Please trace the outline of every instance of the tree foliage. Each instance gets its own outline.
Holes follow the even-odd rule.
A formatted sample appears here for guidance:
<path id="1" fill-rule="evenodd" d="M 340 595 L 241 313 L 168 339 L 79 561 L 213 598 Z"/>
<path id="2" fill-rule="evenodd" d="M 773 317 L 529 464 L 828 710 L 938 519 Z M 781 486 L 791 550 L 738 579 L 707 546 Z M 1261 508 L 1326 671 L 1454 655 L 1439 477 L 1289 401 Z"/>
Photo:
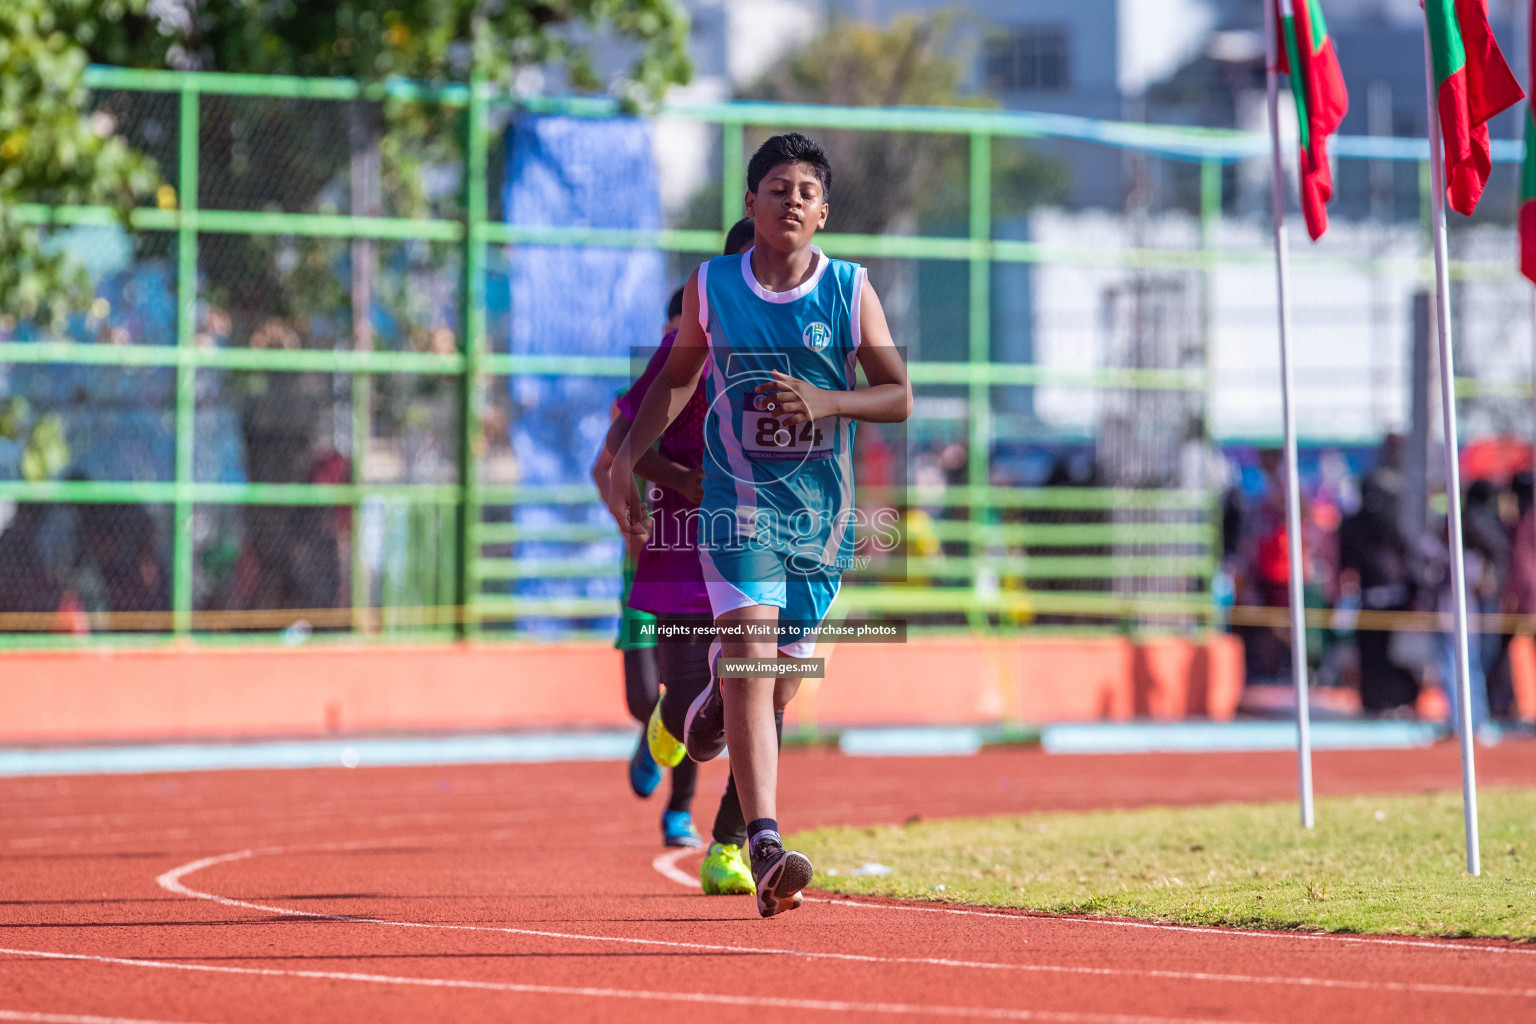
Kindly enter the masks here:
<path id="1" fill-rule="evenodd" d="M 520 68 L 564 68 L 573 86 L 584 91 L 607 87 L 633 99 L 658 98 L 670 84 L 685 82 L 692 71 L 685 50 L 688 27 L 686 15 L 670 0 L 161 0 L 149 12 L 139 11 L 96 36 L 91 53 L 102 62 L 122 65 L 306 76 L 347 76 L 371 81 L 394 76 L 425 80 L 466 80 L 472 67 L 489 78 L 509 81 Z M 587 39 L 604 32 L 626 42 L 637 52 L 628 71 L 605 84 L 596 76 Z"/>
<path id="2" fill-rule="evenodd" d="M 955 55 L 955 23 L 946 15 L 925 19 L 903 18 L 886 27 L 840 22 L 779 62 L 742 94 L 743 99 L 855 106 L 996 107 L 991 99 L 965 92 L 965 66 Z M 839 191 L 834 180 L 832 203 L 835 231 L 881 233 L 903 229 L 919 221 L 964 222 L 968 195 L 969 144 L 965 136 L 904 132 L 828 131 L 819 133 L 838 178 L 859 183 L 856 191 Z M 1000 145 L 993 152 L 993 207 L 996 213 L 1022 209 L 1059 197 L 1066 187 L 1066 171 L 1061 164 L 1020 147 Z"/>
<path id="3" fill-rule="evenodd" d="M 138 67 L 379 79 L 398 76 L 431 81 L 464 81 L 473 72 L 511 86 L 527 68 L 551 72 L 579 90 L 605 89 L 631 105 L 658 99 L 669 85 L 688 80 L 687 17 L 673 0 L 5 0 L 0 5 L 0 313 L 53 323 L 88 297 L 83 276 L 48 240 L 46 227 L 24 225 L 17 208 L 23 204 L 112 204 L 123 216 L 157 190 L 157 168 L 124 140 L 107 109 L 94 105 L 83 76 L 88 63 Z M 444 111 L 430 105 L 391 103 L 373 130 L 394 210 L 409 216 L 424 213 L 420 171 L 429 162 L 451 156 L 455 135 Z M 627 69 L 600 81 L 592 59 L 592 44 L 600 38 L 617 41 L 630 58 Z M 298 152 L 284 184 L 301 206 L 332 182 L 300 173 Z M 295 137 L 347 131 L 344 110 L 337 121 L 295 125 Z M 221 138 L 204 138 L 217 159 Z M 174 193 L 159 191 L 163 204 L 174 202 Z"/>
<path id="4" fill-rule="evenodd" d="M 124 142 L 110 114 L 91 111 L 83 76 L 88 60 L 86 47 L 144 5 L 145 0 L 7 0 L 0 4 L 0 314 L 56 321 L 69 307 L 89 300 L 88 282 L 62 251 L 47 244 L 45 226 L 30 222 L 21 204 L 110 204 L 125 210 L 150 192 L 156 179 L 154 166 Z"/>

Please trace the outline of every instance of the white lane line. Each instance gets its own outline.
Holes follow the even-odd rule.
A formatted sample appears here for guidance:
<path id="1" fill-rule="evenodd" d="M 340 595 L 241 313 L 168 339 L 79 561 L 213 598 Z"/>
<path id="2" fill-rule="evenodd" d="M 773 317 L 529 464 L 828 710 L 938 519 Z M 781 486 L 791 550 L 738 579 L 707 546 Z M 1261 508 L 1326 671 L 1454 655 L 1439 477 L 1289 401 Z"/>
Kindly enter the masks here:
<path id="1" fill-rule="evenodd" d="M 186 876 L 213 866 L 258 856 L 292 852 L 289 848 L 272 847 L 244 850 L 194 861 L 158 876 L 156 880 L 161 887 L 173 893 L 222 905 L 293 917 L 403 928 L 507 934 L 552 939 L 680 949 L 717 953 L 780 956 L 881 964 L 900 964 L 1004 970 L 1027 969 L 1011 964 L 955 960 L 945 958 L 897 957 L 695 942 L 575 933 L 513 927 L 406 921 L 351 915 L 340 915 L 241 900 L 192 889 L 180 880 Z M 368 848 L 377 844 L 344 844 L 325 844 L 324 849 L 351 849 Z"/>
<path id="2" fill-rule="evenodd" d="M 317 814 L 312 807 L 301 816 L 277 819 L 267 815 L 252 815 L 242 820 L 233 815 L 220 815 L 219 820 L 198 822 L 196 814 L 186 818 L 206 836 L 225 826 L 239 830 L 238 838 L 249 834 L 253 822 L 260 822 L 262 834 L 313 832 L 316 822 L 326 822 L 329 831 L 346 828 L 430 827 L 439 822 L 457 821 L 509 824 L 544 823 L 550 818 L 551 810 L 546 808 L 489 810 L 467 815 L 449 812 L 421 812 L 345 817 L 339 805 L 335 811 Z M 7 840 L 7 846 L 20 849 L 54 846 L 69 848 L 100 847 L 122 842 L 154 842 L 185 837 L 193 832 L 186 828 L 166 828 L 111 832 L 101 831 L 105 823 L 83 820 L 73 823 L 93 828 L 89 835 L 57 834 L 18 837 Z M 567 828 L 579 820 L 584 824 L 605 822 L 612 817 L 606 810 L 580 804 L 562 809 L 561 821 Z"/>
<path id="3" fill-rule="evenodd" d="M 185 1022 L 173 1022 L 147 1019 L 112 1016 L 50 1013 L 42 1012 L 5 1010 L 0 1008 L 0 1021 L 37 1022 L 41 1024 L 185 1024 Z"/>
<path id="4" fill-rule="evenodd" d="M 1048 1022 L 1052 1024 L 1247 1024 L 1239 1021 L 1211 1018 L 1163 1017 L 1149 1015 L 1043 1011 L 1003 1008 L 728 995 L 724 994 L 548 985 L 523 983 L 413 977 L 344 972 L 209 965 L 0 947 L 0 955 L 75 961 L 221 974 L 348 981 L 390 985 L 489 991 L 540 995 L 593 997 L 796 1010 L 869 1014 L 874 1013 L 928 1017 L 965 1017 L 985 1019 Z M 155 1024 L 159 1022 L 133 1022 L 137 1024 Z"/>
<path id="5" fill-rule="evenodd" d="M 684 848 L 666 852 L 656 857 L 652 863 L 654 869 L 668 879 L 682 885 L 702 890 L 702 884 L 698 878 L 683 871 L 677 867 L 677 862 L 684 857 L 699 852 L 696 850 Z"/>
<path id="6" fill-rule="evenodd" d="M 734 954 L 782 956 L 879 964 L 900 964 L 1050 974 L 1144 978 L 1252 985 L 1256 984 L 1443 995 L 1536 998 L 1536 988 L 1506 988 L 1381 981 L 1359 981 L 1301 976 L 1263 976 L 1189 971 L 989 962 L 946 958 L 887 956 L 717 944 L 549 931 L 512 927 L 405 921 L 325 913 L 245 901 L 189 888 L 180 879 L 210 867 L 263 855 L 293 852 L 291 848 L 272 847 L 244 850 L 194 861 L 160 875 L 155 881 L 169 892 L 227 906 L 314 919 L 405 928 L 498 933 L 557 939 L 683 949 Z M 357 849 L 378 847 L 382 843 L 363 842 L 324 844 L 325 849 Z M 397 845 L 420 840 L 402 838 L 387 845 Z M 854 904 L 869 908 L 880 904 Z M 839 904 L 845 901 L 822 901 Z"/>
<path id="7" fill-rule="evenodd" d="M 1384 937 L 1367 937 L 1320 933 L 1252 930 L 1211 926 L 1195 926 L 1043 914 L 1012 913 L 949 907 L 926 907 L 895 903 L 887 904 L 872 904 L 849 900 L 806 897 L 807 902 L 813 901 L 836 905 L 899 911 L 948 914 L 1046 922 L 1066 922 L 1115 927 L 1186 932 L 1209 936 L 1234 936 L 1252 938 L 1304 940 L 1334 943 L 1417 948 L 1466 953 L 1536 954 L 1536 946 L 1508 946 L 1462 945 L 1450 940 L 1441 941 L 1415 940 Z"/>
<path id="8" fill-rule="evenodd" d="M 1208 926 L 1194 926 L 1042 914 L 1014 913 L 955 907 L 932 907 L 901 903 L 872 904 L 853 900 L 806 896 L 805 901 L 842 906 L 881 910 L 998 918 L 1015 921 L 1050 922 L 1069 922 L 1093 925 L 1194 933 L 1209 936 L 1235 936 L 1252 938 L 1306 940 L 1337 943 L 1418 948 L 1465 953 L 1536 954 L 1536 946 L 1493 946 L 1461 944 L 1449 940 L 1435 941 L 1380 937 L 1365 937 L 1320 933 L 1266 931 Z M 684 885 L 701 886 L 675 866 L 678 860 L 697 850 L 680 850 L 657 857 L 652 866 L 665 877 Z"/>

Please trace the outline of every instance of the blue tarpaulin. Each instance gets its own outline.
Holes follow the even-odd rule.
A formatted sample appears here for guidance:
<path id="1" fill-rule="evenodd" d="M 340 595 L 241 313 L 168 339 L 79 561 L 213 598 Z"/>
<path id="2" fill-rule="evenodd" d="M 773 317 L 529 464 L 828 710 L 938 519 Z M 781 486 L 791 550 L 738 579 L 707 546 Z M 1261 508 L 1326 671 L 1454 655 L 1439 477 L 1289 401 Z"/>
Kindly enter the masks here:
<path id="1" fill-rule="evenodd" d="M 511 354 L 627 357 L 634 348 L 659 343 L 666 296 L 666 261 L 659 250 L 519 245 L 511 249 L 509 270 Z M 649 130 L 638 118 L 589 119 L 561 116 L 525 116 L 511 125 L 504 199 L 508 223 L 524 226 L 659 229 L 662 215 Z M 518 375 L 509 381 L 516 414 L 510 431 L 521 486 L 590 486 L 589 470 L 609 426 L 612 401 L 628 381 L 621 378 Z M 617 539 L 590 543 L 527 541 L 514 546 L 513 556 L 526 572 L 547 561 L 590 563 L 591 574 L 519 582 L 520 596 L 614 598 L 617 613 L 619 544 Z M 527 526 L 566 524 L 612 525 L 594 490 L 590 504 L 521 504 L 513 510 L 514 523 Z M 572 626 L 572 621 L 539 620 L 529 626 L 539 632 L 557 632 Z"/>

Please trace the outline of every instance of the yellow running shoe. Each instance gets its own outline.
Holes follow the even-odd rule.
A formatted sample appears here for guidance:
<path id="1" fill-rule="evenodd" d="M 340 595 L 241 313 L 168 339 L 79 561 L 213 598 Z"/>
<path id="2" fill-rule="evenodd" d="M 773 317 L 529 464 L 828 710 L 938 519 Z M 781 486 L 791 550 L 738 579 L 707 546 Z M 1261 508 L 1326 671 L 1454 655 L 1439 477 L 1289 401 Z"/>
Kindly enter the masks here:
<path id="1" fill-rule="evenodd" d="M 657 763 L 666 767 L 676 767 L 686 755 L 686 749 L 680 741 L 673 737 L 662 722 L 660 704 L 658 700 L 647 724 L 647 743 L 652 757 Z"/>
<path id="2" fill-rule="evenodd" d="M 755 884 L 741 847 L 735 844 L 723 844 L 717 842 L 711 843 L 700 867 L 700 880 L 704 894 L 753 895 L 756 891 Z"/>

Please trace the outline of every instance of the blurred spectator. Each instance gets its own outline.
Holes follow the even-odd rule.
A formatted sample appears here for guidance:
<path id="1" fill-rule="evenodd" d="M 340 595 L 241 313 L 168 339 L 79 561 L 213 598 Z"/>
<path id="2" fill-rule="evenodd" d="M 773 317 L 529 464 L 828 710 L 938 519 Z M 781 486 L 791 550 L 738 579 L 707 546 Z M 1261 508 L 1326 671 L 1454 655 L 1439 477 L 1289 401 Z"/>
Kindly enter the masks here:
<path id="1" fill-rule="evenodd" d="M 142 506 L 130 504 L 91 504 L 80 507 L 78 527 L 82 552 L 98 589 L 98 600 L 108 612 L 166 611 L 170 606 L 170 591 L 158 531 L 152 519 Z"/>
<path id="2" fill-rule="evenodd" d="M 1360 509 L 1342 522 L 1339 531 L 1340 587 L 1358 593 L 1362 611 L 1402 611 L 1410 608 L 1413 595 L 1410 549 L 1401 527 L 1402 476 L 1394 469 L 1380 464 L 1362 481 Z M 1361 706 L 1369 713 L 1392 713 L 1412 706 L 1417 698 L 1420 680 L 1390 657 L 1392 632 L 1368 629 L 1358 632 Z"/>
<path id="3" fill-rule="evenodd" d="M 248 609 L 323 609 L 345 607 L 350 601 L 342 558 L 350 540 L 350 512 L 349 508 L 256 506 L 245 509 L 245 539 L 236 567 L 232 607 Z M 339 483 L 351 478 L 350 460 L 329 449 L 311 462 L 303 482 L 319 484 Z"/>
<path id="4" fill-rule="evenodd" d="M 1238 605 L 1284 608 L 1289 606 L 1289 541 L 1286 526 L 1286 505 L 1282 454 L 1277 448 L 1259 451 L 1260 489 L 1249 509 L 1242 514 L 1234 577 L 1235 600 Z M 1278 682 L 1288 680 L 1292 673 L 1289 626 L 1249 625 L 1236 630 L 1244 640 L 1246 677 L 1256 682 Z"/>
<path id="5" fill-rule="evenodd" d="M 1517 501 L 1518 518 L 1513 530 L 1509 566 L 1504 580 L 1503 597 L 1503 609 L 1508 613 L 1525 616 L 1536 615 L 1536 514 L 1533 510 L 1533 488 L 1531 474 L 1520 474 L 1511 485 Z"/>
<path id="6" fill-rule="evenodd" d="M 1449 533 L 1443 521 L 1438 529 L 1426 538 L 1423 588 L 1431 597 L 1427 607 L 1446 617 L 1454 613 L 1454 590 L 1450 564 Z M 1457 698 L 1456 643 L 1454 630 L 1433 634 L 1434 670 L 1449 708 L 1450 721 L 1454 727 L 1459 717 L 1459 702 Z M 1479 597 L 1492 571 L 1485 553 L 1473 545 L 1473 532 L 1465 517 L 1463 521 L 1465 542 L 1463 551 L 1466 608 L 1470 617 L 1479 611 Z M 1481 637 L 1473 619 L 1468 641 L 1468 669 L 1473 724 L 1476 728 L 1486 724 L 1488 712 L 1486 682 L 1480 644 Z"/>
<path id="7" fill-rule="evenodd" d="M 1245 511 L 1242 491 L 1237 483 L 1233 482 L 1223 491 L 1221 505 L 1221 516 L 1222 558 L 1224 562 L 1237 557 L 1240 551 Z"/>
<path id="8" fill-rule="evenodd" d="M 40 536 L 52 505 L 40 503 L 19 503 L 10 521 L 0 533 L 0 613 L 35 613 L 59 609 L 62 593 L 41 554 Z"/>
<path id="9" fill-rule="evenodd" d="M 1508 527 L 1509 543 L 1509 559 L 1500 597 L 1500 608 L 1505 614 L 1529 617 L 1536 614 L 1536 516 L 1533 512 L 1533 478 L 1530 472 L 1516 474 L 1509 489 L 1514 500 L 1513 521 Z M 1512 674 L 1509 656 L 1510 632 L 1500 629 L 1498 652 L 1488 673 L 1490 715 L 1506 720 L 1515 714 Z"/>
<path id="10" fill-rule="evenodd" d="M 0 613 L 58 613 L 54 619 L 3 627 L 8 632 L 25 624 L 25 631 L 63 630 L 85 632 L 93 627 L 91 613 L 155 612 L 169 610 L 170 595 L 160 527 L 142 506 L 130 504 L 21 503 L 0 536 Z M 79 472 L 68 475 L 73 482 L 85 479 Z"/>
<path id="11" fill-rule="evenodd" d="M 1491 624 L 1501 609 L 1501 598 L 1509 571 L 1510 537 L 1500 512 L 1500 492 L 1488 480 L 1476 480 L 1468 489 L 1464 504 L 1463 527 L 1465 548 L 1480 555 L 1482 564 L 1478 578 L 1468 577 L 1468 602 L 1470 610 L 1488 618 L 1489 625 L 1483 629 L 1474 628 L 1470 641 L 1471 658 L 1476 661 L 1483 680 L 1474 697 L 1474 703 L 1482 706 L 1483 714 L 1477 723 L 1485 725 L 1489 711 L 1488 698 L 1489 674 L 1499 659 L 1506 641 L 1505 633 Z"/>

